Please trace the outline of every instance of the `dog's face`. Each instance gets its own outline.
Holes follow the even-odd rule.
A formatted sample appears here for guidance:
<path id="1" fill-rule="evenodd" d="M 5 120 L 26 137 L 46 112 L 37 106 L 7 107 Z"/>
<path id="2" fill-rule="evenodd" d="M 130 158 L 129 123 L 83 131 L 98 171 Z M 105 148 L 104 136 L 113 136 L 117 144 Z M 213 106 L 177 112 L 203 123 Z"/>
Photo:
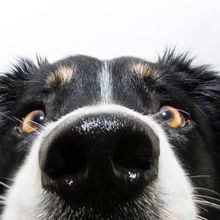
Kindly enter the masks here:
<path id="1" fill-rule="evenodd" d="M 129 57 L 120 58 L 108 61 L 100 61 L 94 58 L 82 56 L 70 57 L 53 64 L 40 60 L 38 66 L 24 59 L 12 72 L 0 77 L 0 106 L 1 110 L 0 135 L 0 163 L 2 220 L 42 220 L 46 219 L 57 220 L 83 219 L 122 220 L 134 219 L 153 220 L 193 220 L 218 218 L 219 199 L 219 153 L 218 144 L 220 95 L 219 78 L 212 72 L 203 67 L 192 67 L 190 62 L 183 56 L 175 57 L 172 53 L 168 53 L 156 63 L 150 63 L 143 60 Z"/>

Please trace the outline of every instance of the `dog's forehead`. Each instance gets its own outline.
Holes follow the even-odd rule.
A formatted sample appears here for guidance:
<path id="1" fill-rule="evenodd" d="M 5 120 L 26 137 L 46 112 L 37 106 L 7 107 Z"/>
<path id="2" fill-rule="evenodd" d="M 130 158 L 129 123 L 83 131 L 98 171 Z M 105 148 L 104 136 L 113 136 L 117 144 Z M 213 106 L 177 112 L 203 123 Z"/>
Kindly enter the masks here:
<path id="1" fill-rule="evenodd" d="M 126 78 L 132 75 L 136 75 L 142 78 L 149 77 L 153 77 L 156 72 L 152 64 L 144 60 L 132 57 L 122 57 L 111 60 L 99 60 L 95 58 L 86 56 L 73 56 L 75 57 L 70 57 L 66 59 L 59 61 L 52 65 L 53 66 L 52 70 L 48 73 L 46 81 L 48 84 L 60 86 L 64 86 L 65 84 L 70 82 L 76 78 L 82 78 L 85 76 L 90 79 L 93 78 L 100 80 L 100 76 L 104 71 L 110 75 L 114 74 L 115 78 L 121 74 Z"/>

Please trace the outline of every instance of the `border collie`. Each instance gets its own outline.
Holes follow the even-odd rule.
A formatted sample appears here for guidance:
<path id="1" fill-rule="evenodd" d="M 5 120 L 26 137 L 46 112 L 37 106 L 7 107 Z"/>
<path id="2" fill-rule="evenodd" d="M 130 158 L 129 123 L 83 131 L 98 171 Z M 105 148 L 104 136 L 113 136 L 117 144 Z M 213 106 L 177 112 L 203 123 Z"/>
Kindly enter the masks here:
<path id="1" fill-rule="evenodd" d="M 0 138 L 1 220 L 71 220 L 75 219 L 102 220 L 215 220 L 220 219 L 220 144 L 220 77 L 207 66 L 194 66 L 186 55 L 175 55 L 173 51 L 168 51 L 155 63 L 132 57 L 124 57 L 103 61 L 87 56 L 72 56 L 52 64 L 40 58 L 36 64 L 24 58 L 8 72 L 0 76 Z"/>

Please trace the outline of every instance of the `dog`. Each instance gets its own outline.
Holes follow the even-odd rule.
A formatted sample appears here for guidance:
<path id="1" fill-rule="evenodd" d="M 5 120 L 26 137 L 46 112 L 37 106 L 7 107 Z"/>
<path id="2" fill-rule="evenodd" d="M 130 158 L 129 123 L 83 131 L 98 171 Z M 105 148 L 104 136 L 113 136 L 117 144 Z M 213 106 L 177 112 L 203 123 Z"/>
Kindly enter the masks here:
<path id="1" fill-rule="evenodd" d="M 45 59 L 39 59 L 37 63 L 22 58 L 8 73 L 0 75 L 0 136 L 1 220 L 70 220 L 74 219 L 125 220 L 220 220 L 220 79 L 217 73 L 208 66 L 195 66 L 187 54 L 177 55 L 174 50 L 169 50 L 154 63 L 133 57 L 123 57 L 102 61 L 92 57 L 79 55 L 66 58 L 51 64 Z"/>

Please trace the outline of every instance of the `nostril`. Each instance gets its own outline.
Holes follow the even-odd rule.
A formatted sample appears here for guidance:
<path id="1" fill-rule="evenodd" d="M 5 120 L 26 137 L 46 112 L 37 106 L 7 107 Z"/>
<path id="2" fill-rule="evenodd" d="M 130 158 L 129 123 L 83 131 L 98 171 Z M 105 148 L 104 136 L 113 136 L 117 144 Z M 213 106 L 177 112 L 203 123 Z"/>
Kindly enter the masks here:
<path id="1" fill-rule="evenodd" d="M 121 135 L 120 139 L 119 139 L 113 155 L 113 161 L 114 165 L 122 167 L 128 169 L 142 170 L 146 170 L 149 168 L 151 160 L 152 154 L 153 145 L 148 137 L 144 132 L 136 131 L 134 132 L 128 132 L 125 134 Z"/>
<path id="2" fill-rule="evenodd" d="M 64 176 L 69 176 L 69 175 L 73 176 L 86 171 L 87 165 L 87 163 L 85 153 L 83 149 L 82 144 L 78 139 L 77 137 L 74 138 L 72 134 L 67 134 L 62 136 L 55 139 L 51 145 L 52 146 L 47 154 L 46 164 L 44 164 L 44 168 L 43 170 L 51 177 L 56 178 Z"/>

